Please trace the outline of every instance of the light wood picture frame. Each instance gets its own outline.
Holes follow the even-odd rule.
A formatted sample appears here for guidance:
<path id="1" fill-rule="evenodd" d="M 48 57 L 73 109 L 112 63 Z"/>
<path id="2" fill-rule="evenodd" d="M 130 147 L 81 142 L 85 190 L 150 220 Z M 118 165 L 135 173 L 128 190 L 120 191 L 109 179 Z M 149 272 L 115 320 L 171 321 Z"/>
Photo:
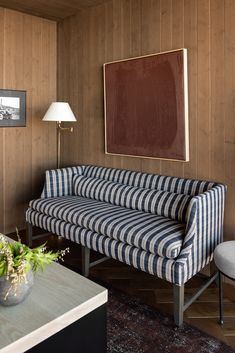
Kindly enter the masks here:
<path id="1" fill-rule="evenodd" d="M 110 154 L 146 158 L 153 158 L 188 162 L 189 158 L 188 94 L 187 53 L 187 49 L 184 48 L 171 51 L 165 52 L 105 63 L 103 67 L 104 81 L 105 138 L 105 153 Z"/>

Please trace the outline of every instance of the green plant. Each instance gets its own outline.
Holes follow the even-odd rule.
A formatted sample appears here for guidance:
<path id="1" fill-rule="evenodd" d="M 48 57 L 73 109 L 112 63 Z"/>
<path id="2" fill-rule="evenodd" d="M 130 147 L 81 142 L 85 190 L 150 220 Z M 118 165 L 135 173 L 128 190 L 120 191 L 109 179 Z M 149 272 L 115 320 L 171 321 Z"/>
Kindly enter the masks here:
<path id="1" fill-rule="evenodd" d="M 63 259 L 63 256 L 70 250 L 67 248 L 63 250 L 55 252 L 50 251 L 46 251 L 46 244 L 44 244 L 32 249 L 22 243 L 17 230 L 16 230 L 18 241 L 8 241 L 4 235 L 0 233 L 0 277 L 6 276 L 6 279 L 11 280 L 12 286 L 16 286 L 23 281 L 26 281 L 26 274 L 29 270 L 31 268 L 33 272 L 37 272 L 39 269 L 44 270 L 45 265 L 50 264 L 54 261 L 59 259 Z"/>

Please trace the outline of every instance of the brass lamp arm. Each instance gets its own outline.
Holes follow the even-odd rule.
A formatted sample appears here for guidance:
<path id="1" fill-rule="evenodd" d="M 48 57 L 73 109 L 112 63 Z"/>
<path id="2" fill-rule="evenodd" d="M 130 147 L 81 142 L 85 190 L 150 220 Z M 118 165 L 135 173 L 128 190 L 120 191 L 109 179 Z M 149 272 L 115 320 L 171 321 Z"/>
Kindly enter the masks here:
<path id="1" fill-rule="evenodd" d="M 61 122 L 57 122 L 57 167 L 59 170 L 60 166 L 60 162 L 61 146 L 61 137 L 60 135 L 61 131 L 66 131 L 73 132 L 73 127 L 63 127 L 61 126 Z"/>
<path id="2" fill-rule="evenodd" d="M 57 128 L 62 131 L 66 131 L 73 132 L 73 127 L 62 127 L 60 122 L 57 123 Z"/>

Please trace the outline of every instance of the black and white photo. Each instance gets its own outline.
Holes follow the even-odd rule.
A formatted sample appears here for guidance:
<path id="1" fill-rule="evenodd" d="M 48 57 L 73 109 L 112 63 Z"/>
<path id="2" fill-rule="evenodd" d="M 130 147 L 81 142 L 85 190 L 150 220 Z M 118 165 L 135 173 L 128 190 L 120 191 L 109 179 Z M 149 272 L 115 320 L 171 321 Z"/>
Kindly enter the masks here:
<path id="1" fill-rule="evenodd" d="M 26 126 L 26 92 L 24 91 L 12 90 L 7 90 L 3 89 L 1 90 L 0 91 L 0 127 L 17 127 Z"/>

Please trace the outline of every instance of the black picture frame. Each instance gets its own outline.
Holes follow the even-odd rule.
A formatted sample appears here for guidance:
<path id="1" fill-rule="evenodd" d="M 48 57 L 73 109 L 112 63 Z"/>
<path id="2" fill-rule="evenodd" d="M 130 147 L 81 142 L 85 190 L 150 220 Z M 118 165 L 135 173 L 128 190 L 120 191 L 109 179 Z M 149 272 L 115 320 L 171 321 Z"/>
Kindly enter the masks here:
<path id="1" fill-rule="evenodd" d="M 22 90 L 16 90 L 0 89 L 0 127 L 26 127 L 26 91 Z"/>

